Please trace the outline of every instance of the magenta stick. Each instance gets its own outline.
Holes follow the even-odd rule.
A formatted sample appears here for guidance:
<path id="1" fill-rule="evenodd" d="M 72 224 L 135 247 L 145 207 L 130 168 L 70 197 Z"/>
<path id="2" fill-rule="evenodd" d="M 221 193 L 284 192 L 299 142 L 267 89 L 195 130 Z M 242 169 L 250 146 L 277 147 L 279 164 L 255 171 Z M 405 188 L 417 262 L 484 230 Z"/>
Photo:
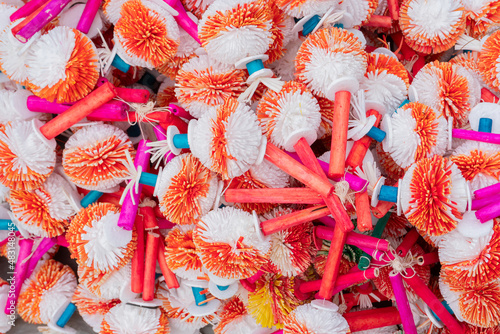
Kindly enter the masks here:
<path id="1" fill-rule="evenodd" d="M 64 8 L 71 0 L 51 0 L 38 15 L 37 15 L 29 22 L 17 33 L 15 37 L 22 43 L 26 43 L 33 35 L 39 31 L 46 25 L 59 15 Z"/>
<path id="2" fill-rule="evenodd" d="M 175 104 L 169 104 L 168 108 L 169 108 L 171 113 L 179 117 L 189 120 L 194 119 L 194 117 L 189 114 L 185 109 Z"/>
<path id="3" fill-rule="evenodd" d="M 485 132 L 480 132 L 471 130 L 459 129 L 452 129 L 452 137 L 466 140 L 470 140 L 489 143 L 496 144 L 500 144 L 500 134 L 489 133 Z"/>
<path id="4" fill-rule="evenodd" d="M 492 197 L 476 199 L 472 200 L 471 210 L 475 211 L 480 209 L 486 206 L 496 202 L 500 202 L 500 194 L 498 194 L 491 196 Z"/>
<path id="5" fill-rule="evenodd" d="M 117 91 L 117 96 L 127 102 L 132 103 L 146 103 L 149 101 L 150 93 L 147 89 L 133 89 L 129 88 L 115 87 L 116 93 Z M 97 83 L 97 87 L 99 87 L 108 81 L 106 78 L 100 77 Z"/>
<path id="6" fill-rule="evenodd" d="M 19 241 L 19 247 L 20 247 L 14 272 L 11 283 L 6 305 L 4 311 L 7 315 L 11 313 L 11 309 L 15 309 L 17 302 L 18 297 L 23 283 L 25 279 L 28 268 L 29 262 L 24 260 L 31 254 L 33 243 L 33 239 L 27 239 L 21 238 Z"/>
<path id="7" fill-rule="evenodd" d="M 155 125 L 153 128 L 155 134 L 158 141 L 163 141 L 167 139 L 166 137 L 165 130 L 159 125 Z M 171 161 L 176 155 L 171 153 L 171 151 L 168 151 L 165 155 L 165 163 L 167 163 Z"/>
<path id="8" fill-rule="evenodd" d="M 34 270 L 37 264 L 44 254 L 46 254 L 57 242 L 57 238 L 44 238 L 40 243 L 34 252 L 29 261 L 28 271 L 27 269 L 26 277 L 29 277 Z"/>
<path id="9" fill-rule="evenodd" d="M 65 239 L 65 235 L 60 235 L 56 237 L 57 244 L 60 246 L 65 247 L 69 247 L 69 244 L 66 238 Z"/>
<path id="10" fill-rule="evenodd" d="M 111 101 L 94 110 L 91 114 L 86 117 L 90 120 L 118 121 L 126 119 L 129 106 L 121 101 Z M 62 104 L 51 102 L 39 97 L 33 95 L 28 97 L 27 103 L 27 107 L 30 111 L 56 114 L 60 114 L 69 109 L 74 103 Z"/>
<path id="11" fill-rule="evenodd" d="M 366 235 L 361 234 L 354 232 L 347 233 L 346 244 L 353 245 L 358 247 L 362 247 L 375 250 L 388 251 L 389 249 L 389 243 L 386 239 L 381 239 Z M 329 240 L 333 239 L 333 228 L 322 226 L 316 226 L 315 229 L 316 236 L 322 239 Z"/>
<path id="12" fill-rule="evenodd" d="M 10 21 L 13 22 L 18 19 L 20 19 L 28 16 L 38 9 L 41 5 L 45 4 L 46 0 L 32 0 L 27 3 L 16 11 L 10 16 Z"/>
<path id="13" fill-rule="evenodd" d="M 403 284 L 402 276 L 398 273 L 390 272 L 389 276 L 394 293 L 397 305 L 398 310 L 402 321 L 403 329 L 405 334 L 417 334 L 417 330 L 413 318 L 413 316 L 408 299 L 407 300 L 406 290 Z"/>
<path id="14" fill-rule="evenodd" d="M 484 223 L 499 216 L 500 216 L 500 202 L 496 202 L 496 203 L 486 206 L 476 211 L 475 214 L 476 218 L 480 220 L 481 223 Z"/>
<path id="15" fill-rule="evenodd" d="M 497 183 L 490 186 L 479 189 L 475 191 L 474 190 L 474 195 L 475 199 L 490 198 L 491 196 L 498 195 L 500 194 L 500 183 Z"/>
<path id="16" fill-rule="evenodd" d="M 198 27 L 196 23 L 188 16 L 185 9 L 180 0 L 163 0 L 178 12 L 178 15 L 174 17 L 179 26 L 183 29 L 194 39 L 201 45 L 201 42 L 198 36 Z"/>
<path id="17" fill-rule="evenodd" d="M 137 194 L 133 190 L 134 203 L 132 200 L 131 194 L 126 194 L 122 207 L 119 218 L 118 222 L 118 226 L 126 230 L 132 230 L 134 225 L 135 218 L 137 214 L 138 207 L 141 191 L 142 193 L 142 186 L 143 185 L 139 184 L 139 190 Z M 147 171 L 147 168 L 149 164 L 150 154 L 151 153 L 147 153 L 148 147 L 145 145 L 150 141 L 146 140 L 141 140 L 139 143 L 134 163 L 134 165 L 137 169 L 140 165 L 143 171 Z"/>
<path id="18" fill-rule="evenodd" d="M 343 287 L 340 291 L 357 283 L 368 279 L 372 279 L 378 276 L 378 268 L 370 268 L 364 271 L 357 270 L 343 275 L 339 275 L 335 283 L 335 288 Z M 301 293 L 306 293 L 320 290 L 322 280 L 315 280 L 313 281 L 303 282 L 299 288 Z"/>
<path id="19" fill-rule="evenodd" d="M 280 330 L 276 331 L 270 334 L 283 334 L 283 330 Z"/>
<path id="20" fill-rule="evenodd" d="M 352 190 L 357 192 L 361 191 L 367 187 L 368 181 L 361 178 L 348 172 L 346 172 L 344 176 L 344 180 L 348 182 Z M 329 164 L 325 162 L 318 159 L 318 161 L 320 165 L 324 172 L 328 175 L 329 165 Z M 302 163 L 302 162 L 297 153 L 293 152 L 287 152 L 288 154 L 296 160 Z M 342 180 L 340 179 L 334 179 L 337 182 Z"/>
<path id="21" fill-rule="evenodd" d="M 264 273 L 262 270 L 258 270 L 260 271 L 257 271 L 257 273 L 250 277 L 246 279 L 247 281 L 251 283 L 254 283 L 261 278 Z"/>
<path id="22" fill-rule="evenodd" d="M 157 221 L 159 229 L 169 229 L 173 228 L 176 224 L 173 223 L 166 219 L 161 218 L 157 218 Z"/>
<path id="23" fill-rule="evenodd" d="M 101 4 L 102 0 L 88 0 L 86 4 L 81 17 L 76 28 L 80 31 L 85 34 L 87 34 L 88 33 L 97 13 Z"/>
<path id="24" fill-rule="evenodd" d="M 384 251 L 373 249 L 368 248 L 360 246 L 356 246 L 364 252 L 369 255 L 374 259 L 378 261 L 381 261 L 386 253 Z"/>
<path id="25" fill-rule="evenodd" d="M 325 216 L 318 219 L 321 223 L 322 223 L 329 227 L 334 228 L 336 223 L 334 219 L 332 217 L 328 216 Z"/>

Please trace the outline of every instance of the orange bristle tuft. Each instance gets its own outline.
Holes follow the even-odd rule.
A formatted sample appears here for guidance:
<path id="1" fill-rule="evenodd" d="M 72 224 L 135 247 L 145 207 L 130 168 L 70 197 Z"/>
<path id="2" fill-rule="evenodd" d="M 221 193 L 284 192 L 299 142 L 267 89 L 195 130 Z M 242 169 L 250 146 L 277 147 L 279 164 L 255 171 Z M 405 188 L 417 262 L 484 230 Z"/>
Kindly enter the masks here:
<path id="1" fill-rule="evenodd" d="M 456 227 L 457 223 L 456 219 L 461 219 L 462 215 L 456 207 L 457 204 L 453 202 L 448 198 L 451 193 L 451 164 L 444 158 L 440 156 L 435 156 L 431 158 L 425 158 L 416 164 L 411 181 L 410 186 L 411 197 L 410 204 L 413 208 L 404 213 L 412 225 L 432 236 L 442 235 L 451 231 Z"/>
<path id="2" fill-rule="evenodd" d="M 33 191 L 11 190 L 8 201 L 14 214 L 19 217 L 25 217 L 22 222 L 28 225 L 32 225 L 43 230 L 47 235 L 47 237 L 55 237 L 64 233 L 64 232 L 69 225 L 69 221 L 65 219 L 56 219 L 51 216 L 49 204 L 52 201 L 51 196 L 48 192 L 41 188 L 40 188 Z"/>
<path id="3" fill-rule="evenodd" d="M 426 54 L 443 52 L 453 47 L 459 37 L 465 32 L 465 13 L 460 2 L 452 0 L 443 0 L 438 2 L 423 0 L 408 0 L 401 3 L 399 15 L 399 25 L 404 35 L 406 44 L 415 50 Z M 435 22 L 429 22 L 430 17 L 434 18 Z M 433 11 L 431 17 L 429 11 Z"/>
<path id="4" fill-rule="evenodd" d="M 410 84 L 409 81 L 408 71 L 404 67 L 398 60 L 390 56 L 382 54 L 369 53 L 367 63 L 368 64 L 366 73 L 364 74 L 367 78 L 369 73 L 377 73 L 385 71 L 398 77 L 403 80 L 408 88 Z"/>
<path id="5" fill-rule="evenodd" d="M 455 163 L 462 173 L 462 174 L 467 181 L 472 181 L 478 174 L 482 174 L 490 176 L 498 180 L 500 176 L 500 152 L 487 152 L 477 149 L 475 149 L 468 154 L 454 155 L 449 158 Z"/>
<path id="6" fill-rule="evenodd" d="M 219 314 L 220 320 L 218 324 L 213 328 L 215 334 L 230 334 L 226 330 L 226 326 L 237 319 L 242 317 L 248 315 L 248 311 L 244 304 L 239 297 L 235 296 L 228 301 L 223 307 Z"/>
<path id="7" fill-rule="evenodd" d="M 500 56 L 500 31 L 497 30 L 487 38 L 485 42 L 483 43 L 481 51 L 479 55 L 479 69 L 482 75 L 483 80 L 490 86 L 498 90 L 500 88 L 499 71 L 497 67 L 498 63 L 498 59 Z"/>
<path id="8" fill-rule="evenodd" d="M 392 158 L 390 154 L 384 151 L 382 143 L 378 143 L 376 146 L 376 153 L 378 157 L 378 160 L 381 166 L 386 172 L 391 179 L 397 180 L 403 177 L 406 171 L 398 165 L 396 163 Z"/>
<path id="9" fill-rule="evenodd" d="M 172 80 L 176 80 L 179 71 L 185 63 L 186 63 L 191 59 L 197 56 L 193 52 L 192 54 L 179 56 L 177 55 L 171 56 L 173 57 L 158 67 L 157 68 L 158 72 L 169 77 Z"/>
<path id="10" fill-rule="evenodd" d="M 420 139 L 420 144 L 419 144 L 415 153 L 415 161 L 419 161 L 430 154 L 433 147 L 436 146 L 436 139 L 438 132 L 438 124 L 436 121 L 436 115 L 431 108 L 419 103 L 409 104 L 403 108 L 411 108 L 412 113 L 412 117 L 415 119 L 416 125 L 414 130 L 418 135 Z"/>
<path id="11" fill-rule="evenodd" d="M 482 6 L 479 8 L 477 8 L 476 1 L 461 1 L 464 5 L 465 9 L 466 26 L 467 34 L 475 38 L 480 38 L 499 22 L 500 22 L 500 2 L 496 1 L 482 1 Z M 472 8 L 468 7 L 469 3 Z"/>
<path id="12" fill-rule="evenodd" d="M 216 178 L 215 174 L 202 165 L 200 161 L 191 154 L 186 154 L 175 159 L 181 159 L 181 166 L 180 171 L 175 174 L 175 176 L 171 177 L 167 189 L 163 190 L 159 193 L 159 202 L 160 208 L 165 217 L 176 224 L 187 225 L 195 223 L 195 219 L 204 214 L 206 210 L 202 208 L 201 200 L 209 199 L 210 188 L 214 187 L 213 182 Z"/>
<path id="13" fill-rule="evenodd" d="M 57 302 L 50 303 L 44 302 L 44 298 L 55 298 L 53 297 L 64 298 L 59 302 L 63 303 L 65 297 L 70 297 L 74 293 L 70 290 L 76 288 L 76 276 L 70 267 L 52 259 L 50 259 L 41 265 L 39 269 L 33 273 L 29 280 L 24 283 L 23 288 L 19 296 L 17 309 L 19 314 L 24 321 L 34 324 L 39 324 L 48 323 L 49 319 L 52 315 L 52 311 L 43 309 Z M 54 289 L 64 289 L 65 291 L 60 291 L 54 292 Z M 60 284 L 64 284 L 67 286 L 61 287 Z"/>
<path id="14" fill-rule="evenodd" d="M 156 67 L 160 66 L 173 57 L 180 43 L 170 38 L 169 32 L 163 18 L 159 13 L 144 6 L 141 1 L 137 0 L 127 1 L 122 7 L 121 17 L 115 26 L 115 33 L 121 41 L 127 53 L 147 62 Z"/>
<path id="15" fill-rule="evenodd" d="M 180 269 L 183 271 L 187 271 L 191 270 L 200 271 L 202 267 L 201 261 L 197 253 L 195 245 L 193 241 L 193 230 L 189 230 L 185 232 L 177 228 L 173 228 L 168 234 L 165 240 L 166 244 L 165 251 L 165 257 L 168 267 L 173 271 Z"/>

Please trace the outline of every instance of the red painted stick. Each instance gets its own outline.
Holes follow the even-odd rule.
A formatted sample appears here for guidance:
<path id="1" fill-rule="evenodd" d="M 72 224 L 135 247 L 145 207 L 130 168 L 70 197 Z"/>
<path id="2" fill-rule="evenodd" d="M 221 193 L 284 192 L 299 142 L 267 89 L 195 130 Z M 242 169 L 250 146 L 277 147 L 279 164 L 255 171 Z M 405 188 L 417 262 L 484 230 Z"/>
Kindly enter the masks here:
<path id="1" fill-rule="evenodd" d="M 387 3 L 388 8 L 390 16 L 392 19 L 393 20 L 399 20 L 399 5 L 398 0 L 388 0 Z"/>
<path id="2" fill-rule="evenodd" d="M 336 224 L 327 259 L 325 266 L 325 271 L 322 279 L 322 283 L 319 292 L 320 297 L 328 300 L 333 297 L 333 292 L 339 271 L 341 257 L 346 238 L 346 233 L 340 228 L 340 224 Z"/>
<path id="3" fill-rule="evenodd" d="M 156 264 L 158 256 L 158 252 L 160 235 L 157 229 L 156 217 L 154 214 L 153 207 L 145 206 L 140 208 L 142 214 L 144 218 L 144 225 L 146 230 L 148 230 L 146 241 L 146 250 L 144 272 L 144 278 L 143 293 L 142 297 L 144 301 L 150 301 L 154 299 L 154 291 L 156 268 Z M 150 229 L 155 229 L 154 231 Z"/>
<path id="4" fill-rule="evenodd" d="M 367 235 L 361 234 L 354 231 L 347 233 L 346 242 L 348 244 L 362 247 L 375 250 L 388 251 L 390 245 L 387 240 L 374 237 Z M 333 238 L 334 228 L 323 226 L 317 226 L 313 229 L 315 230 L 315 235 L 321 239 L 330 240 Z"/>
<path id="5" fill-rule="evenodd" d="M 348 129 L 349 113 L 351 93 L 346 91 L 340 91 L 335 94 L 333 124 L 331 144 L 331 150 L 329 170 L 328 176 L 331 178 L 339 178 L 343 176 L 345 167 L 346 151 L 347 135 Z"/>
<path id="6" fill-rule="evenodd" d="M 359 192 L 355 193 L 355 202 L 357 218 L 357 226 L 360 232 L 364 232 L 369 230 L 373 230 L 370 205 L 368 194 L 365 190 L 364 192 Z"/>
<path id="7" fill-rule="evenodd" d="M 312 189 L 306 188 L 264 188 L 262 189 L 228 189 L 225 193 L 225 199 L 227 202 L 238 203 L 267 203 L 290 204 L 324 204 L 324 201 L 318 193 Z"/>
<path id="8" fill-rule="evenodd" d="M 349 324 L 349 328 L 351 332 L 363 331 L 389 326 L 397 325 L 402 323 L 399 312 L 396 307 L 386 307 L 382 308 L 354 312 L 350 312 L 343 315 Z"/>
<path id="9" fill-rule="evenodd" d="M 423 266 L 430 265 L 434 264 L 439 262 L 439 256 L 437 250 L 436 252 L 428 253 L 418 257 L 417 260 L 418 260 L 418 264 Z"/>
<path id="10" fill-rule="evenodd" d="M 170 289 L 176 289 L 180 287 L 180 283 L 179 285 L 176 275 L 168 268 L 165 257 L 165 247 L 163 238 L 160 238 L 159 246 L 158 251 L 158 259 L 159 265 L 167 286 Z"/>
<path id="11" fill-rule="evenodd" d="M 131 266 L 132 275 L 131 284 L 131 291 L 135 293 L 143 293 L 144 273 L 144 256 L 145 251 L 144 228 L 144 221 L 142 215 L 137 215 L 135 219 L 135 226 L 137 234 L 137 246 L 132 259 Z"/>
<path id="12" fill-rule="evenodd" d="M 392 26 L 392 21 L 391 17 L 387 16 L 376 15 L 372 15 L 372 16 L 368 22 L 369 23 L 364 24 L 364 26 L 390 29 Z"/>
<path id="13" fill-rule="evenodd" d="M 330 195 L 333 191 L 333 187 L 328 180 L 322 178 L 308 168 L 298 162 L 283 151 L 278 148 L 271 143 L 267 143 L 267 146 L 265 155 L 266 159 L 310 188 L 314 189 L 320 194 L 324 196 Z"/>
<path id="14" fill-rule="evenodd" d="M 488 89 L 483 87 L 482 89 L 481 87 L 481 99 L 485 102 L 494 103 L 498 103 L 499 99 L 498 97 L 489 90 Z"/>
<path id="15" fill-rule="evenodd" d="M 315 206 L 302 210 L 293 212 L 289 214 L 270 219 L 263 222 L 261 224 L 262 233 L 266 236 L 276 232 L 284 230 L 288 228 L 326 216 L 330 214 L 328 207 L 324 206 Z"/>
<path id="16" fill-rule="evenodd" d="M 362 166 L 362 163 L 373 139 L 368 136 L 364 136 L 359 140 L 354 142 L 353 146 L 350 151 L 346 159 L 346 166 L 350 167 L 350 168 L 354 169 L 359 166 Z M 371 109 L 366 112 L 367 117 L 372 116 L 370 115 L 375 115 L 377 119 L 374 125 L 376 127 L 380 126 L 379 125 L 382 117 L 375 109 Z"/>
<path id="17" fill-rule="evenodd" d="M 414 228 L 413 228 L 404 236 L 403 240 L 399 246 L 397 247 L 396 252 L 399 256 L 403 257 L 407 255 L 408 252 L 413 246 L 417 241 L 420 236 L 419 232 Z"/>

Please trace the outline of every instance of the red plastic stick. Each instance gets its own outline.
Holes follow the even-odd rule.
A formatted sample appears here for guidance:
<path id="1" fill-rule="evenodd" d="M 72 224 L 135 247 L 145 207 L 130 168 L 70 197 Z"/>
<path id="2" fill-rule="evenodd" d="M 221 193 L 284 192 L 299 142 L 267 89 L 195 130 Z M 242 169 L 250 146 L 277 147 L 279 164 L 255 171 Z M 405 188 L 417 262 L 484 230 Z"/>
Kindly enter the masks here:
<path id="1" fill-rule="evenodd" d="M 343 315 L 349 324 L 349 328 L 351 332 L 363 331 L 389 326 L 397 325 L 402 323 L 399 312 L 396 307 L 384 307 L 386 308 L 381 308 L 362 311 L 354 312 L 347 313 Z M 455 332 L 458 333 L 463 333 L 461 332 Z"/>
<path id="2" fill-rule="evenodd" d="M 333 124 L 331 144 L 331 150 L 329 170 L 328 176 L 331 178 L 339 178 L 343 176 L 345 167 L 347 137 L 350 105 L 351 93 L 346 91 L 340 91 L 335 94 Z"/>
<path id="3" fill-rule="evenodd" d="M 144 223 L 142 215 L 137 215 L 135 219 L 135 226 L 137 234 L 137 246 L 134 253 L 131 264 L 132 277 L 131 284 L 131 288 L 132 292 L 137 293 L 143 293 L 144 273 L 144 256 L 145 251 L 144 228 Z"/>
<path id="4" fill-rule="evenodd" d="M 146 250 L 144 271 L 143 300 L 150 301 L 154 299 L 154 290 L 156 262 L 158 257 L 158 251 L 160 235 L 157 229 L 156 217 L 154 214 L 153 207 L 145 206 L 140 208 L 144 221 L 144 228 L 148 231 L 146 239 Z"/>
<path id="5" fill-rule="evenodd" d="M 225 199 L 227 202 L 238 203 L 267 203 L 290 204 L 324 204 L 324 201 L 320 195 L 314 190 L 307 188 L 264 188 L 262 189 L 228 189 L 225 193 Z"/>

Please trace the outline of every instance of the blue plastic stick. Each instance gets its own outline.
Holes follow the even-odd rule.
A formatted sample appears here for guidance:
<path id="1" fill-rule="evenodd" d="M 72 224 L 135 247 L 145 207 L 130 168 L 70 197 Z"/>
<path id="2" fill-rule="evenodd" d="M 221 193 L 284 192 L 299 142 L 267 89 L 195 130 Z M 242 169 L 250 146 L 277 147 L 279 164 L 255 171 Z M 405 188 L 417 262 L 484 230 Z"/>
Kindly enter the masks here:
<path id="1" fill-rule="evenodd" d="M 61 316 L 58 320 L 56 324 L 60 327 L 63 328 L 67 323 L 75 311 L 76 310 L 76 306 L 74 303 L 70 303 L 66 308 Z"/>
<path id="2" fill-rule="evenodd" d="M 85 208 L 89 206 L 91 204 L 97 201 L 103 194 L 104 193 L 94 190 L 92 190 L 82 199 L 80 203 L 83 208 Z"/>

